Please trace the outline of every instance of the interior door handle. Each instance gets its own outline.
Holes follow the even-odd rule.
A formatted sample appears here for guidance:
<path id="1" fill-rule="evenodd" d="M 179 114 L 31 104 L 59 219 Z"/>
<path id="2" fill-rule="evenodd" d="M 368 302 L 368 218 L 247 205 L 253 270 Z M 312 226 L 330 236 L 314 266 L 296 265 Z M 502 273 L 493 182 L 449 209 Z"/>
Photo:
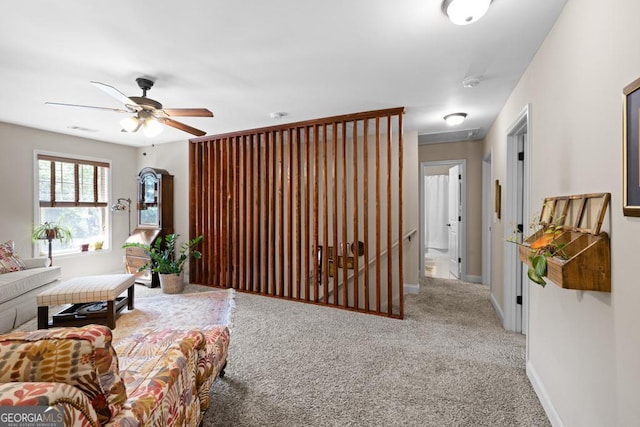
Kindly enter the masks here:
<path id="1" fill-rule="evenodd" d="M 449 223 L 447 223 L 446 226 L 451 227 L 451 224 Z"/>

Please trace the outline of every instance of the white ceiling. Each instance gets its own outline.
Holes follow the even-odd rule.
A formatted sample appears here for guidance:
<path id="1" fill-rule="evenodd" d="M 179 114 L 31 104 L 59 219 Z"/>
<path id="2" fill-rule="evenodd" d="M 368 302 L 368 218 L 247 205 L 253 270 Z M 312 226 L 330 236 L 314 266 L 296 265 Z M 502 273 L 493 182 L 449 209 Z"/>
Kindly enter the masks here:
<path id="1" fill-rule="evenodd" d="M 485 18 L 469 26 L 454 26 L 441 12 L 441 0 L 235 0 L 74 1 L 20 0 L 4 5 L 0 17 L 0 121 L 104 141 L 135 146 L 187 140 L 191 135 L 166 126 L 162 135 L 149 141 L 140 131 L 134 134 L 119 132 L 122 113 L 45 105 L 45 101 L 122 108 L 121 104 L 88 82 L 97 81 L 114 86 L 129 97 L 142 95 L 134 79 L 143 76 L 156 81 L 147 95 L 169 108 L 204 107 L 214 112 L 215 118 L 181 118 L 177 119 L 210 135 L 329 116 L 402 106 L 406 107 L 405 131 L 419 131 L 421 142 L 459 140 L 442 133 L 454 130 L 441 119 L 446 114 L 459 111 L 469 114 L 458 135 L 468 135 L 467 129 L 479 129 L 470 139 L 482 138 L 559 14 L 566 0 L 494 0 Z M 462 79 L 471 76 L 482 77 L 478 87 L 463 88 Z M 286 116 L 276 123 L 270 117 L 271 112 L 286 112 Z"/>

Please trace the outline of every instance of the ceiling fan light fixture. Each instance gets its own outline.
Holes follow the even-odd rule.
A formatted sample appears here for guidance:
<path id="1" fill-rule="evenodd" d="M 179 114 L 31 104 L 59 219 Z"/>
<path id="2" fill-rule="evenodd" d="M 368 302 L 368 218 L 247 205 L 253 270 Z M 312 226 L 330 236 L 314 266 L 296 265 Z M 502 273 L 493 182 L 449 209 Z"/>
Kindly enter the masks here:
<path id="1" fill-rule="evenodd" d="M 151 138 L 159 135 L 163 130 L 162 126 L 157 120 L 153 119 L 146 119 L 143 125 L 143 132 L 146 137 Z"/>
<path id="2" fill-rule="evenodd" d="M 465 120 L 468 114 L 464 113 L 453 113 L 445 116 L 444 117 L 445 122 L 450 126 L 454 126 L 462 124 Z"/>
<path id="3" fill-rule="evenodd" d="M 120 124 L 123 130 L 130 133 L 135 131 L 139 128 L 140 124 L 140 122 L 138 118 L 134 116 L 130 116 L 125 118 L 120 121 Z"/>
<path id="4" fill-rule="evenodd" d="M 447 15 L 452 22 L 457 25 L 467 25 L 476 22 L 484 16 L 488 10 L 492 0 L 444 0 L 442 7 L 443 12 Z"/>

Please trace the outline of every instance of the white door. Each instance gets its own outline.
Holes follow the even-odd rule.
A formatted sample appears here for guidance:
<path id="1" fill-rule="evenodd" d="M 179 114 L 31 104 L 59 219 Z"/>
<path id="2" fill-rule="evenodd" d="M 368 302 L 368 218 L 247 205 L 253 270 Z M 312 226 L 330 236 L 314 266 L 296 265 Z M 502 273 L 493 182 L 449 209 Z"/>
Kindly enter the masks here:
<path id="1" fill-rule="evenodd" d="M 449 242 L 449 269 L 450 275 L 458 279 L 460 278 L 460 265 L 459 242 L 459 231 L 461 214 L 460 203 L 460 194 L 461 178 L 459 165 L 449 168 L 449 208 L 448 212 Z"/>

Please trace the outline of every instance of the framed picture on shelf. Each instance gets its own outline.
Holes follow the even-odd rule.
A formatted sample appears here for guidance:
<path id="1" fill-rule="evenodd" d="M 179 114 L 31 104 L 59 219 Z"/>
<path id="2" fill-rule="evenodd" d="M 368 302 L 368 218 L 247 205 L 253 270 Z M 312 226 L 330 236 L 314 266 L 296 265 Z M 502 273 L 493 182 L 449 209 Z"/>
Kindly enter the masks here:
<path id="1" fill-rule="evenodd" d="M 624 96 L 623 99 L 624 108 L 623 117 L 623 212 L 625 216 L 640 216 L 640 113 L 640 77 L 625 87 L 623 91 Z"/>

